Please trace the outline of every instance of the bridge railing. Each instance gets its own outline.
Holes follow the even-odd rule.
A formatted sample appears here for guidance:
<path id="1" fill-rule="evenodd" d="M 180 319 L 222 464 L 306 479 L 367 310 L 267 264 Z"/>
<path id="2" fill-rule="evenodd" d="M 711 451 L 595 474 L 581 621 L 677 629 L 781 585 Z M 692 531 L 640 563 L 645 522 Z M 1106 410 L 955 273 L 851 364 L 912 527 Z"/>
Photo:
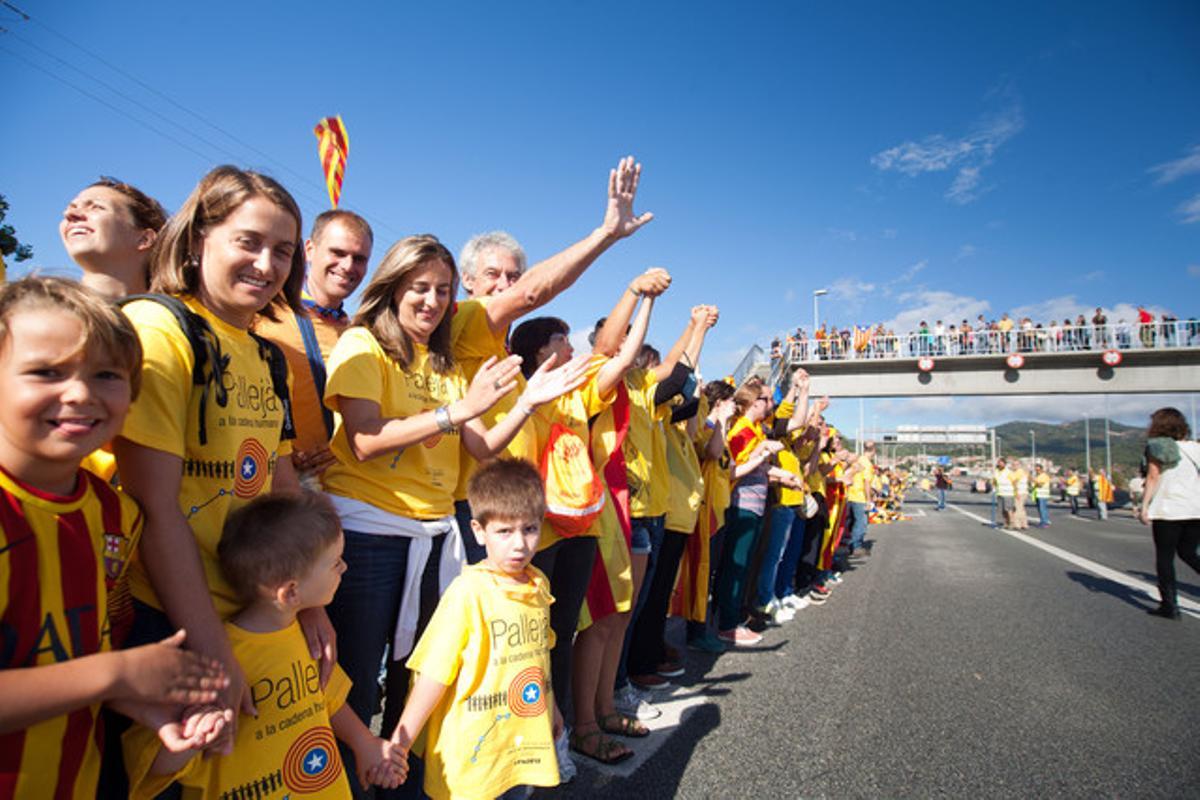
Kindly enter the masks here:
<path id="1" fill-rule="evenodd" d="M 792 340 L 777 354 L 772 353 L 772 363 L 782 359 L 789 363 L 897 358 L 946 357 L 1040 353 L 1072 353 L 1084 351 L 1170 349 L 1200 347 L 1200 321 L 1192 319 L 1165 323 L 1161 322 L 1096 326 L 1092 325 L 1058 329 L 1014 329 L 1010 331 L 931 332 L 889 336 L 859 330 L 848 337 L 833 336 L 822 339 Z"/>

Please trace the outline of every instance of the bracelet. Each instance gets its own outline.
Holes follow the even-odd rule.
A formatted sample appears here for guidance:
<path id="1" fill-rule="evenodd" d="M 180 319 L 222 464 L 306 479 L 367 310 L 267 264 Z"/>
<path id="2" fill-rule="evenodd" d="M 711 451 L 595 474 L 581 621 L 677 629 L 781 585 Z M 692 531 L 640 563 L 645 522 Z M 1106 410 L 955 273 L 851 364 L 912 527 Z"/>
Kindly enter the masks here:
<path id="1" fill-rule="evenodd" d="M 636 289 L 630 286 L 626 289 L 636 297 L 639 298 L 643 296 L 642 291 Z"/>
<path id="2" fill-rule="evenodd" d="M 452 422 L 449 410 L 449 406 L 441 406 L 435 410 L 435 417 L 439 430 L 443 433 L 451 433 L 455 431 L 455 427 Z"/>
<path id="3" fill-rule="evenodd" d="M 519 401 L 514 407 L 514 410 L 518 411 L 523 414 L 526 418 L 531 417 L 535 410 L 534 406 Z"/>

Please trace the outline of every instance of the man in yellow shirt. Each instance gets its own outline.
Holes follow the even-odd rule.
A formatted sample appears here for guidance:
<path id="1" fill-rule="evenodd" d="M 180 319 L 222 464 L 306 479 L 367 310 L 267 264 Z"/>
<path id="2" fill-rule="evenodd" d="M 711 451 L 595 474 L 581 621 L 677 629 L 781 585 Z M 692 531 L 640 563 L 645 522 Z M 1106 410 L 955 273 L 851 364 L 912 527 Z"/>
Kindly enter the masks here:
<path id="1" fill-rule="evenodd" d="M 305 245 L 308 268 L 303 297 L 304 315 L 289 310 L 278 311 L 279 320 L 275 322 L 262 318 L 255 331 L 278 344 L 285 354 L 292 376 L 291 405 L 296 434 L 291 461 L 301 478 L 316 476 L 334 461 L 329 445 L 333 430 L 333 415 L 323 404 L 329 354 L 349 322 L 344 303 L 365 277 L 373 245 L 373 231 L 365 219 L 348 210 L 329 210 L 317 217 Z"/>
<path id="2" fill-rule="evenodd" d="M 851 528 L 850 555 L 869 555 L 871 549 L 865 545 L 868 522 L 867 511 L 872 503 L 873 490 L 872 486 L 875 472 L 873 460 L 876 446 L 872 440 L 864 443 L 864 452 L 847 471 L 844 479 L 848 487 L 846 497 L 851 518 Z"/>
<path id="3" fill-rule="evenodd" d="M 452 353 L 469 383 L 483 362 L 489 357 L 506 358 L 509 327 L 517 320 L 548 303 L 573 284 L 594 261 L 616 242 L 632 234 L 654 218 L 652 213 L 635 214 L 633 209 L 642 166 L 627 156 L 609 173 L 607 206 L 602 223 L 587 236 L 526 271 L 526 253 L 508 232 L 494 231 L 472 237 L 462 248 L 458 265 L 467 299 L 456 304 L 451 330 Z M 460 531 L 468 531 L 471 516 L 465 488 L 476 465 L 466 454 L 455 496 L 455 509 Z M 506 448 L 507 455 L 537 461 L 540 454 L 533 452 L 534 441 L 523 429 Z M 508 415 L 521 389 L 503 398 L 481 418 L 489 428 Z M 478 563 L 485 553 L 471 536 L 463 536 L 469 563 Z"/>

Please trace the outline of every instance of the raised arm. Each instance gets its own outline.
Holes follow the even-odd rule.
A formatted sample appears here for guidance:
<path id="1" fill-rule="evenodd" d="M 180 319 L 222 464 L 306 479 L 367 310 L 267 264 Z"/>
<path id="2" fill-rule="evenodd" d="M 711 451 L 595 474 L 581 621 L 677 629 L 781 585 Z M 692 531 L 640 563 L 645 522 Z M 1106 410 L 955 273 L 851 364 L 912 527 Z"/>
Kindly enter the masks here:
<path id="1" fill-rule="evenodd" d="M 487 305 L 488 322 L 494 333 L 503 331 L 519 318 L 544 305 L 573 284 L 596 259 L 617 241 L 632 234 L 654 218 L 652 213 L 635 214 L 633 206 L 640 181 L 641 166 L 630 156 L 621 160 L 615 169 L 610 170 L 607 207 L 602 224 L 583 239 L 536 265 L 519 278 L 516 283 L 493 298 Z"/>
<path id="2" fill-rule="evenodd" d="M 661 362 L 653 371 L 659 382 L 666 380 L 672 373 L 692 340 L 694 331 L 699 324 L 697 318 L 697 306 L 693 310 L 683 331 Z M 685 364 L 689 367 L 694 367 L 694 361 Z"/>
<path id="3" fill-rule="evenodd" d="M 641 297 L 656 297 L 666 291 L 672 281 L 668 272 L 660 268 L 651 268 L 632 280 L 606 319 L 593 344 L 593 353 L 611 357 L 615 356 L 626 338 L 626 330 Z M 637 345 L 640 350 L 641 343 Z"/>
<path id="4" fill-rule="evenodd" d="M 614 357 L 604 364 L 597 374 L 597 385 L 601 394 L 605 395 L 612 391 L 623 378 L 634 362 L 644 341 L 655 298 L 653 295 L 647 295 L 636 316 L 627 336 Z"/>

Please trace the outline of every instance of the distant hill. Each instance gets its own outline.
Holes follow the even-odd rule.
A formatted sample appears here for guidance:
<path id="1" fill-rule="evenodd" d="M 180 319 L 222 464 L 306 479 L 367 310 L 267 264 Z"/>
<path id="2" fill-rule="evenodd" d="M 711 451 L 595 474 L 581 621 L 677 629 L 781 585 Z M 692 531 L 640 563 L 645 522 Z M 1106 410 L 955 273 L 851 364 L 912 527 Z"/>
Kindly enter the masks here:
<path id="1" fill-rule="evenodd" d="M 1059 424 L 1021 421 L 1007 422 L 996 427 L 1001 452 L 1027 458 L 1030 453 L 1030 430 L 1034 431 L 1038 458 L 1050 458 L 1061 467 L 1082 469 L 1085 464 L 1085 424 L 1083 420 Z M 1123 484 L 1138 471 L 1145 446 L 1145 428 L 1126 425 L 1110 420 L 1109 437 L 1113 467 L 1118 483 Z M 1105 463 L 1104 419 L 1092 418 L 1088 438 L 1091 449 L 1091 463 L 1093 468 L 1102 468 Z"/>

